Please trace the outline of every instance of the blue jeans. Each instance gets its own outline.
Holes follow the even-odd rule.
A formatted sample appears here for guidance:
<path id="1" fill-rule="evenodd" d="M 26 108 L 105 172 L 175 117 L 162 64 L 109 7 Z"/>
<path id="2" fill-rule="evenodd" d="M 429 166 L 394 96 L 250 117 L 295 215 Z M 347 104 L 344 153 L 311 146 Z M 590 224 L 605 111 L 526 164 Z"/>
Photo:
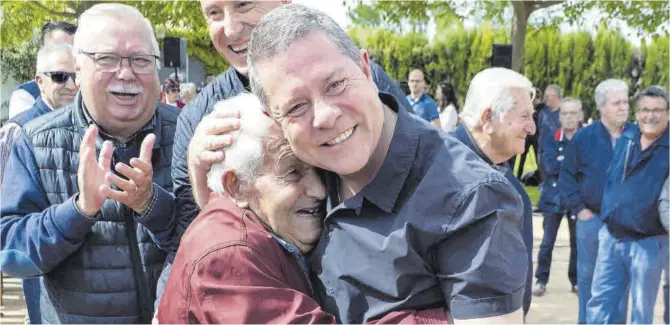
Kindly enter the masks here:
<path id="1" fill-rule="evenodd" d="M 22 280 L 22 284 L 26 306 L 30 324 L 41 324 L 40 303 L 40 291 L 41 289 L 40 278 L 26 278 Z"/>
<path id="2" fill-rule="evenodd" d="M 559 228 L 564 215 L 563 213 L 544 213 L 543 223 L 544 233 L 538 254 L 538 265 L 535 273 L 535 277 L 538 283 L 547 284 L 549 279 L 554 246 Z M 577 257 L 576 239 L 575 228 L 575 221 L 567 217 L 569 229 L 570 241 L 570 255 L 568 273 L 569 280 L 573 286 L 577 284 L 577 265 L 576 267 Z"/>
<path id="3" fill-rule="evenodd" d="M 662 272 L 668 260 L 668 239 L 667 235 L 654 236 L 634 241 L 617 241 L 610 233 L 606 226 L 599 231 L 599 243 L 598 260 L 593 277 L 592 296 L 587 305 L 587 322 L 596 324 L 613 323 L 618 321 L 618 311 L 616 307 L 622 299 L 628 299 L 628 287 L 630 287 L 632 301 L 631 324 L 648 324 L 653 322 L 654 308 L 659 288 Z"/>
<path id="4" fill-rule="evenodd" d="M 597 235 L 603 224 L 597 215 L 593 215 L 592 219 L 586 221 L 578 219 L 576 222 L 577 246 L 577 278 L 579 306 L 578 319 L 579 324 L 586 324 L 586 306 L 591 296 L 591 288 L 593 273 L 598 251 L 598 237 Z"/>

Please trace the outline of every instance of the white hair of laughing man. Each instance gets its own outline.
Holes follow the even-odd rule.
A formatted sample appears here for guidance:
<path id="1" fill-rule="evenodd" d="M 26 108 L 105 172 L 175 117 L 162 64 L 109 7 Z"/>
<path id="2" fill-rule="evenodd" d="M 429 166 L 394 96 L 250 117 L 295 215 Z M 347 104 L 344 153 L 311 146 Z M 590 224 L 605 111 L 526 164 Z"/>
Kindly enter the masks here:
<path id="1" fill-rule="evenodd" d="M 221 195 L 226 193 L 221 179 L 227 171 L 234 170 L 240 180 L 248 184 L 254 180 L 258 170 L 262 163 L 264 153 L 263 138 L 267 136 L 274 122 L 263 111 L 263 107 L 260 101 L 254 94 L 245 93 L 216 104 L 215 109 L 220 112 L 231 111 L 239 111 L 240 117 L 240 128 L 230 134 L 236 139 L 232 145 L 223 149 L 226 157 L 224 161 L 213 165 L 207 175 L 207 185 L 214 193 Z"/>
<path id="2" fill-rule="evenodd" d="M 534 97 L 534 89 L 532 84 L 528 78 L 512 70 L 501 68 L 488 68 L 475 75 L 470 84 L 465 102 L 460 117 L 464 124 L 471 130 L 479 126 L 482 113 L 488 108 L 491 108 L 493 115 L 502 121 L 507 113 L 513 108 L 515 104 L 514 98 L 509 91 L 514 88 L 518 88 L 527 89 L 531 97 L 531 101 Z"/>

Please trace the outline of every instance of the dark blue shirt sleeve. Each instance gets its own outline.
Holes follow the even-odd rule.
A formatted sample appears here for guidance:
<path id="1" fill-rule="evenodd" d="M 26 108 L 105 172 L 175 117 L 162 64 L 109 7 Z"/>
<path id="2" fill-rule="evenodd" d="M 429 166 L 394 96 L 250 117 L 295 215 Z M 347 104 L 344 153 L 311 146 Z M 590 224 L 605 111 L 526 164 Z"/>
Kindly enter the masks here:
<path id="1" fill-rule="evenodd" d="M 562 153 L 559 153 L 557 149 L 558 143 L 550 133 L 549 135 L 544 138 L 542 156 L 542 161 L 545 169 L 548 175 L 559 175 L 560 169 L 561 161 L 558 160 L 558 156 Z"/>
<path id="2" fill-rule="evenodd" d="M 76 209 L 75 200 L 76 195 L 59 204 L 51 205 L 41 185 L 39 170 L 34 157 L 32 146 L 23 134 L 15 143 L 11 152 L 2 186 L 2 201 L 0 207 L 1 216 L 0 223 L 2 246 L 1 265 L 3 272 L 18 277 L 31 277 L 47 273 L 80 247 L 96 220 L 86 217 Z"/>
<path id="3" fill-rule="evenodd" d="M 168 260 L 172 261 L 176 254 L 180 239 L 192 221 L 197 215 L 199 211 L 192 194 L 192 188 L 188 171 L 187 158 L 188 146 L 193 135 L 196 127 L 204 115 L 204 111 L 207 104 L 205 94 L 201 93 L 188 105 L 184 109 L 178 118 L 173 146 L 172 165 L 171 170 L 173 182 L 173 188 L 175 199 L 175 207 L 176 221 L 173 244 L 168 257 Z"/>
<path id="4" fill-rule="evenodd" d="M 168 253 L 170 253 L 174 246 L 178 246 L 179 242 L 175 242 L 176 238 L 174 235 L 176 230 L 175 210 L 176 210 L 174 197 L 171 193 L 154 183 L 153 186 L 153 193 L 149 204 L 146 210 L 141 215 L 137 213 L 133 214 L 134 220 L 147 228 L 152 239 L 157 246 Z"/>
<path id="5" fill-rule="evenodd" d="M 560 166 L 560 170 L 558 184 L 559 191 L 562 201 L 569 210 L 572 215 L 577 215 L 585 206 L 584 202 L 582 202 L 578 180 L 579 159 L 578 154 L 579 149 L 578 146 L 579 140 L 577 133 L 564 149 L 564 160 Z"/>
<path id="6" fill-rule="evenodd" d="M 512 186 L 501 176 L 479 183 L 469 189 L 464 190 L 458 199 L 460 203 L 445 231 L 445 237 L 438 245 L 435 254 L 437 262 L 438 276 L 450 311 L 455 319 L 468 319 L 498 316 L 511 313 L 521 308 L 528 266 L 528 259 L 521 232 L 523 211 L 521 198 Z"/>
<path id="7" fill-rule="evenodd" d="M 428 121 L 432 121 L 438 119 L 439 119 L 439 115 L 437 107 L 437 104 L 433 101 L 432 100 L 426 105 L 425 114 L 427 115 Z"/>
<path id="8" fill-rule="evenodd" d="M 373 73 L 373 78 L 377 86 L 379 91 L 391 94 L 395 97 L 396 101 L 408 111 L 412 113 L 415 113 L 411 106 L 407 100 L 406 95 L 400 88 L 387 74 L 380 65 L 373 61 L 372 60 L 371 66 Z"/>

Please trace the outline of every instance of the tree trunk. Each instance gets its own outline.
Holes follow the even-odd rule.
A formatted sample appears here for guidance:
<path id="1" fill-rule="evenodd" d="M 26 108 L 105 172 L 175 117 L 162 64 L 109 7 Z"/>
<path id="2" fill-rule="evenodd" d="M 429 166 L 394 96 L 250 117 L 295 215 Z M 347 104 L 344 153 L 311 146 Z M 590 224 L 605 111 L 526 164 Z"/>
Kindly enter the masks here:
<path id="1" fill-rule="evenodd" d="M 512 70 L 522 73 L 523 61 L 525 50 L 525 39 L 527 28 L 527 23 L 530 12 L 529 8 L 524 1 L 512 1 L 515 15 L 514 23 L 512 29 Z"/>

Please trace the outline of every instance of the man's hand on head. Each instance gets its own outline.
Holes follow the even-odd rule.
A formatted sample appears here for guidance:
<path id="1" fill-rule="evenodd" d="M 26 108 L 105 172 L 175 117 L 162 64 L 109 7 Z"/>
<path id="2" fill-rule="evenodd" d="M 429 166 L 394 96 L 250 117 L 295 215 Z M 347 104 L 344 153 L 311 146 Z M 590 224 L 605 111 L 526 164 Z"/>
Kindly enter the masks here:
<path id="1" fill-rule="evenodd" d="M 103 145 L 97 160 L 95 156 L 96 150 L 95 143 L 98 133 L 98 127 L 92 124 L 86 131 L 80 144 L 79 153 L 79 162 L 77 176 L 77 180 L 80 193 L 75 203 L 78 209 L 87 216 L 92 217 L 99 211 L 106 197 L 101 191 L 101 187 L 105 186 L 105 174 L 110 172 L 111 161 L 114 148 L 110 141 L 105 141 Z"/>
<path id="2" fill-rule="evenodd" d="M 139 158 L 131 158 L 129 166 L 123 163 L 117 163 L 115 167 L 117 172 L 126 177 L 128 181 L 109 171 L 105 175 L 106 184 L 99 189 L 105 197 L 119 202 L 129 207 L 139 214 L 143 214 L 150 204 L 153 194 L 153 168 L 151 160 L 153 148 L 156 138 L 154 134 L 149 134 L 144 139 L 141 145 Z M 115 185 L 119 190 L 112 189 L 110 185 Z"/>
<path id="3" fill-rule="evenodd" d="M 195 201 L 201 208 L 207 204 L 209 193 L 206 180 L 206 175 L 213 164 L 221 162 L 225 159 L 222 149 L 231 145 L 234 141 L 234 137 L 230 133 L 238 129 L 240 125 L 240 116 L 239 111 L 219 111 L 216 104 L 213 111 L 204 117 L 195 129 L 194 134 L 189 144 L 187 162 Z"/>

